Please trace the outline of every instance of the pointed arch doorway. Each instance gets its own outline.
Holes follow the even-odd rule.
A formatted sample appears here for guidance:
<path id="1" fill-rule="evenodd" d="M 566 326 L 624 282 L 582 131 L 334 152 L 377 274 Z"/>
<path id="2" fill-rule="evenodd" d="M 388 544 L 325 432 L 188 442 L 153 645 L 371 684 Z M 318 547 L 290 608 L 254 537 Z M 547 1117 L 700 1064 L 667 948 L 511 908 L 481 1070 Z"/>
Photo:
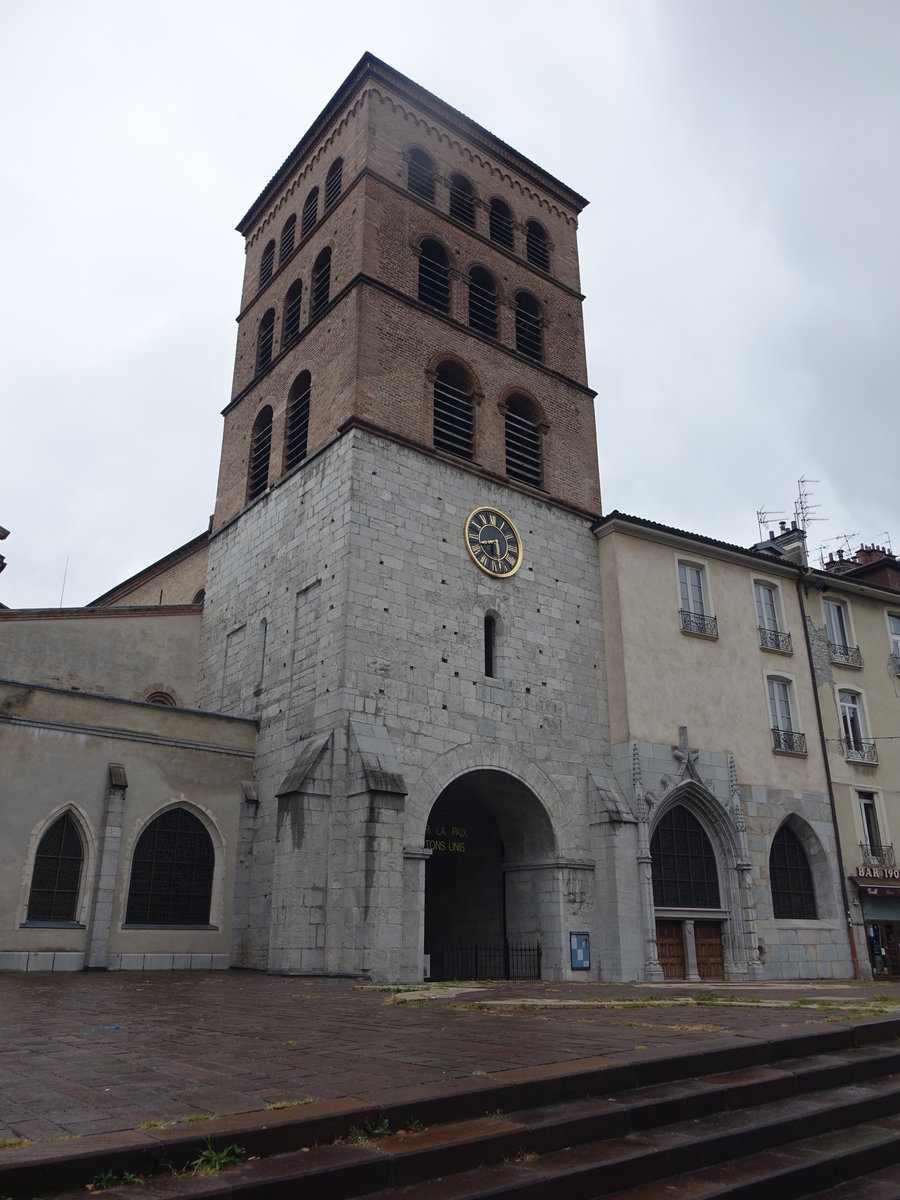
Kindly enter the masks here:
<path id="1" fill-rule="evenodd" d="M 556 843 L 549 817 L 535 794 L 518 779 L 500 770 L 475 770 L 456 779 L 441 792 L 429 813 L 424 844 L 431 853 L 425 866 L 425 952 L 432 979 L 541 978 L 541 953 L 549 940 L 555 945 L 559 938 L 557 908 L 554 904 Z"/>

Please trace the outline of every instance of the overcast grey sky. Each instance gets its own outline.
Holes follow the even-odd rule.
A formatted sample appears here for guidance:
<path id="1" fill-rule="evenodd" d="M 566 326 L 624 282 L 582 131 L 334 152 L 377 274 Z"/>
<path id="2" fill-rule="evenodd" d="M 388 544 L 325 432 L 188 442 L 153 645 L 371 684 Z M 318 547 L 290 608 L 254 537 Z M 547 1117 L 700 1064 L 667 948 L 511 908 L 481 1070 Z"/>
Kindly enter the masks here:
<path id="1" fill-rule="evenodd" d="M 599 0 L 558 6 L 533 3 L 295 3 L 239 4 L 231 0 L 0 0 L 0 210 L 4 232 L 0 524 L 10 529 L 0 599 L 9 606 L 57 606 L 68 556 L 65 604 L 83 604 L 203 530 L 213 508 L 223 409 L 229 397 L 244 250 L 234 225 L 365 50 L 370 50 L 486 127 L 591 199 L 579 231 L 590 383 L 595 387 L 604 511 L 615 508 L 744 545 L 757 540 L 756 509 L 792 514 L 799 476 L 807 476 L 821 522 L 810 526 L 810 547 L 838 537 L 900 545 L 895 482 L 898 457 L 900 215 L 900 2 L 889 0 Z"/>

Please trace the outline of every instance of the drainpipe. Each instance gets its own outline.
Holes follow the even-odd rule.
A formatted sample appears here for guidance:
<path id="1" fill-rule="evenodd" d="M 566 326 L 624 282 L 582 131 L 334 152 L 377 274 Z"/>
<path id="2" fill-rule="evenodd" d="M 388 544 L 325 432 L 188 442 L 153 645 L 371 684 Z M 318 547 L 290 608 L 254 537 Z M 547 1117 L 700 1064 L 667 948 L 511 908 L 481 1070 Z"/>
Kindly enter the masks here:
<path id="1" fill-rule="evenodd" d="M 796 583 L 810 670 L 818 729 L 823 755 L 827 787 L 836 842 L 836 847 L 842 896 L 847 922 L 850 947 L 855 979 L 860 981 L 861 973 L 857 953 L 841 846 L 834 793 L 826 740 L 819 699 L 817 682 L 804 600 L 805 586 L 802 579 L 808 572 L 808 568 L 800 566 Z"/>

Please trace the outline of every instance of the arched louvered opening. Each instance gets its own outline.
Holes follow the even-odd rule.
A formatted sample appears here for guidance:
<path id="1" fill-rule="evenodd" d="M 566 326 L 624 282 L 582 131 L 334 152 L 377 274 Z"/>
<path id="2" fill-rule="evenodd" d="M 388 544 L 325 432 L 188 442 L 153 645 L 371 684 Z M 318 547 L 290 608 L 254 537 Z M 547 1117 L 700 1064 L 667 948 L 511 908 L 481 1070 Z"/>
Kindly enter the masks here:
<path id="1" fill-rule="evenodd" d="M 770 853 L 769 871 L 774 917 L 782 919 L 816 919 L 817 914 L 812 875 L 807 856 L 799 838 L 787 825 L 782 825 L 774 837 Z"/>
<path id="2" fill-rule="evenodd" d="M 676 805 L 663 815 L 651 839 L 652 879 L 654 903 L 657 907 L 676 908 L 720 908 L 720 897 L 717 867 L 713 847 L 701 824 L 684 805 Z"/>
<path id="3" fill-rule="evenodd" d="M 514 242 L 512 214 L 508 205 L 503 201 L 493 198 L 490 203 L 489 220 L 489 234 L 491 240 L 509 249 L 513 249 Z"/>
<path id="4" fill-rule="evenodd" d="M 434 385 L 434 447 L 471 460 L 474 447 L 474 416 L 472 384 L 466 372 L 455 363 L 444 362 L 437 369 Z"/>
<path id="5" fill-rule="evenodd" d="M 539 305 L 535 298 L 528 292 L 519 292 L 515 299 L 516 350 L 521 353 L 539 361 L 543 358 L 542 324 Z"/>
<path id="6" fill-rule="evenodd" d="M 264 249 L 261 260 L 260 267 L 259 287 L 261 288 L 268 283 L 272 276 L 274 267 L 275 247 L 274 239 L 269 241 Z"/>
<path id="7" fill-rule="evenodd" d="M 296 215 L 292 214 L 287 220 L 282 230 L 279 255 L 279 260 L 280 264 L 285 262 L 293 252 L 295 243 L 296 221 Z"/>
<path id="8" fill-rule="evenodd" d="M 310 407 L 311 379 L 309 371 L 303 371 L 292 384 L 288 395 L 287 416 L 285 440 L 284 469 L 289 470 L 304 460 L 307 454 Z"/>
<path id="9" fill-rule="evenodd" d="M 209 925 L 215 854 L 211 838 L 201 821 L 185 809 L 177 808 L 164 813 L 149 824 L 140 837 L 134 851 L 125 920 L 125 924 L 171 925 Z"/>
<path id="10" fill-rule="evenodd" d="M 408 168 L 408 190 L 413 194 L 433 204 L 435 193 L 435 170 L 434 163 L 430 156 L 420 149 L 414 149 L 409 153 Z"/>
<path id="11" fill-rule="evenodd" d="M 302 283 L 299 279 L 291 284 L 286 295 L 282 334 L 282 346 L 286 347 L 299 338 L 301 317 Z"/>
<path id="12" fill-rule="evenodd" d="M 313 268 L 311 288 L 310 319 L 316 318 L 329 304 L 330 292 L 331 249 L 326 247 L 316 259 Z"/>
<path id="13" fill-rule="evenodd" d="M 163 691 L 153 691 L 146 698 L 146 702 L 152 704 L 167 707 L 176 707 L 176 702 L 170 693 Z"/>
<path id="14" fill-rule="evenodd" d="M 256 365 L 256 375 L 262 373 L 270 364 L 272 360 L 275 317 L 275 309 L 269 309 L 265 313 L 260 323 L 258 334 Z"/>
<path id="15" fill-rule="evenodd" d="M 26 919 L 30 921 L 47 921 L 74 922 L 76 918 L 79 887 L 84 857 L 81 839 L 74 819 L 67 813 L 59 817 L 49 828 L 40 840 L 34 862 Z"/>
<path id="16" fill-rule="evenodd" d="M 248 469 L 247 501 L 251 500 L 265 491 L 268 485 L 272 427 L 272 408 L 266 405 L 257 416 L 251 435 Z"/>
<path id="17" fill-rule="evenodd" d="M 475 195 L 473 187 L 467 178 L 459 173 L 451 175 L 449 194 L 449 212 L 452 217 L 474 228 L 476 222 L 475 211 Z"/>
<path id="18" fill-rule="evenodd" d="M 448 313 L 450 305 L 450 292 L 449 269 L 447 254 L 441 245 L 433 239 L 425 239 L 421 244 L 419 254 L 418 279 L 418 299 L 444 313 Z"/>
<path id="19" fill-rule="evenodd" d="M 505 442 L 506 472 L 509 477 L 540 488 L 542 480 L 541 436 L 533 404 L 527 397 L 517 394 L 509 397 L 506 404 L 505 425 Z"/>
<path id="20" fill-rule="evenodd" d="M 338 157 L 332 164 L 326 176 L 324 200 L 325 210 L 329 209 L 336 201 L 341 194 L 342 184 L 342 158 Z"/>
<path id="21" fill-rule="evenodd" d="M 305 237 L 314 227 L 317 223 L 318 215 L 319 187 L 314 187 L 308 194 L 303 207 L 301 219 L 301 239 Z"/>
<path id="22" fill-rule="evenodd" d="M 546 231 L 538 222 L 531 220 L 526 224 L 526 251 L 527 261 L 534 266 L 544 271 L 549 271 L 549 249 Z"/>
<path id="23" fill-rule="evenodd" d="M 468 319 L 470 327 L 491 337 L 496 337 L 498 332 L 498 308 L 496 283 L 489 272 L 477 267 L 472 269 L 469 276 Z"/>

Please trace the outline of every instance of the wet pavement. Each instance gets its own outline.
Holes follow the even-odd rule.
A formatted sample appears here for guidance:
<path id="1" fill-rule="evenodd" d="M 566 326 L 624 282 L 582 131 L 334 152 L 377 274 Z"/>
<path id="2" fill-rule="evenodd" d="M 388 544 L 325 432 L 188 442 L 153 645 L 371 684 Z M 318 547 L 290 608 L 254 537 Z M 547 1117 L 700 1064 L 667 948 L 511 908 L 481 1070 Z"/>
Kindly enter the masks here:
<path id="1" fill-rule="evenodd" d="M 261 1112 L 268 1107 L 344 1098 L 382 1105 L 414 1094 L 468 1088 L 479 1081 L 521 1078 L 528 1071 L 553 1065 L 612 1064 L 731 1046 L 746 1040 L 772 1040 L 900 1015 L 900 984 L 842 983 L 740 985 L 503 983 L 431 986 L 420 991 L 372 989 L 355 980 L 272 976 L 246 971 L 200 973 L 0 974 L 0 1150 L 11 1150 L 25 1138 L 35 1149 L 99 1135 L 165 1126 L 214 1127 L 203 1119 Z"/>

